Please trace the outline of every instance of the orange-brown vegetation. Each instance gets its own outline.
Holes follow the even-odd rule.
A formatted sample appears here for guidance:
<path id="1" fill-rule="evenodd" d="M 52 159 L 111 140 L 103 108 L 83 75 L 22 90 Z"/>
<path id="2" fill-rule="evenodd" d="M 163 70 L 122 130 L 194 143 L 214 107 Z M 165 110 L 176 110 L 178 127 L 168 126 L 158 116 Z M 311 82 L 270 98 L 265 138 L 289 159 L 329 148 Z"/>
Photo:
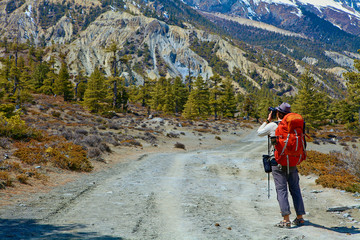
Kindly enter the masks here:
<path id="1" fill-rule="evenodd" d="M 5 171 L 0 171 L 0 189 L 3 188 L 10 186 L 12 186 L 12 182 L 13 182 L 11 178 L 10 173 Z"/>
<path id="2" fill-rule="evenodd" d="M 213 130 L 209 128 L 198 128 L 193 130 L 196 130 L 194 131 L 205 133 L 209 133 L 213 132 Z"/>
<path id="3" fill-rule="evenodd" d="M 360 191 L 360 184 L 359 171 L 356 175 L 349 167 L 350 165 L 343 160 L 344 155 L 339 153 L 327 154 L 321 153 L 317 151 L 307 151 L 307 159 L 301 163 L 301 164 L 298 168 L 300 173 L 304 175 L 315 174 L 319 176 L 316 182 L 324 187 L 336 188 L 344 190 L 351 192 L 355 192 Z"/>
<path id="4" fill-rule="evenodd" d="M 16 177 L 19 182 L 23 184 L 27 184 L 29 179 L 29 176 L 24 173 L 20 173 L 22 174 L 18 174 Z"/>
<path id="5" fill-rule="evenodd" d="M 79 171 L 92 171 L 92 166 L 90 162 L 87 158 L 87 153 L 82 147 L 71 142 L 66 141 L 64 137 L 52 136 L 51 137 L 47 137 L 42 141 L 31 140 L 30 142 L 20 142 L 14 143 L 17 149 L 14 153 L 14 156 L 18 157 L 22 162 L 30 165 L 39 164 L 49 164 L 55 167 L 58 167 L 63 169 Z"/>

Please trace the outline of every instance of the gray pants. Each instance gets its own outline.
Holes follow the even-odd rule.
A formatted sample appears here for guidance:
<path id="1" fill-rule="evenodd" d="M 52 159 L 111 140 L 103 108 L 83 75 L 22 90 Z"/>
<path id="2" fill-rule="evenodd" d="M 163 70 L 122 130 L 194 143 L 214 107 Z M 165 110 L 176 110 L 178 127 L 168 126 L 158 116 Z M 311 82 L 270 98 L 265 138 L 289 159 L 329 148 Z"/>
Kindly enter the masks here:
<path id="1" fill-rule="evenodd" d="M 288 186 L 292 197 L 295 210 L 297 215 L 304 215 L 305 213 L 304 205 L 299 184 L 299 178 L 298 171 L 296 167 L 290 167 L 289 175 L 287 172 L 287 167 L 285 166 L 281 168 L 277 166 L 272 166 L 272 174 L 274 179 L 277 195 L 277 199 L 279 203 L 282 216 L 289 215 L 291 214 L 290 207 L 288 199 Z"/>

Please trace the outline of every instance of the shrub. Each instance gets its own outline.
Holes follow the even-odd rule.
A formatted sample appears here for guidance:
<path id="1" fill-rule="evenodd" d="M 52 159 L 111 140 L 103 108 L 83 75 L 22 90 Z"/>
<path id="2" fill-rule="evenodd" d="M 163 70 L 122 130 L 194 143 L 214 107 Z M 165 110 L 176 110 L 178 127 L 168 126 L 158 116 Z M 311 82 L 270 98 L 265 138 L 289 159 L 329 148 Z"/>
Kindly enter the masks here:
<path id="1" fill-rule="evenodd" d="M 103 142 L 104 141 L 108 143 L 113 145 L 114 146 L 118 146 L 120 145 L 118 141 L 112 136 L 107 136 L 103 138 Z"/>
<path id="2" fill-rule="evenodd" d="M 51 114 L 53 117 L 58 118 L 61 116 L 61 113 L 56 111 L 52 111 Z"/>
<path id="3" fill-rule="evenodd" d="M 87 157 L 87 153 L 82 147 L 71 142 L 67 142 L 65 138 L 57 137 L 48 137 L 45 142 L 40 142 L 33 140 L 29 142 L 23 143 L 17 143 L 15 144 L 18 149 L 14 152 L 14 156 L 18 157 L 21 161 L 30 165 L 43 163 L 44 164 L 52 164 L 52 165 L 63 169 L 79 171 L 91 171 L 93 167 Z"/>
<path id="4" fill-rule="evenodd" d="M 84 129 L 76 129 L 75 132 L 76 133 L 78 134 L 87 136 L 88 135 L 88 131 Z"/>
<path id="5" fill-rule="evenodd" d="M 121 141 L 121 145 L 128 146 L 140 146 L 141 148 L 142 144 L 134 139 L 127 139 L 129 140 L 125 140 Z"/>
<path id="6" fill-rule="evenodd" d="M 10 143 L 9 139 L 4 137 L 0 137 L 0 147 L 4 149 L 9 149 Z"/>
<path id="7" fill-rule="evenodd" d="M 79 171 L 84 171 L 88 172 L 92 170 L 92 166 L 90 162 L 87 158 L 87 154 L 86 152 L 81 146 L 73 144 L 72 142 L 60 142 L 54 150 L 48 153 L 50 154 L 51 160 L 54 164 L 54 165 L 63 169 Z"/>
<path id="8" fill-rule="evenodd" d="M 29 179 L 29 177 L 25 174 L 23 173 L 16 176 L 16 177 L 19 182 L 23 184 L 27 184 Z"/>
<path id="9" fill-rule="evenodd" d="M 110 111 L 106 111 L 104 112 L 103 112 L 100 114 L 102 117 L 110 119 L 118 115 L 114 112 Z"/>
<path id="10" fill-rule="evenodd" d="M 195 129 L 193 130 L 199 132 L 204 133 L 210 133 L 213 131 L 211 129 L 205 128 L 197 128 L 199 129 Z"/>
<path id="11" fill-rule="evenodd" d="M 0 112 L 0 136 L 3 136 L 15 139 L 16 139 L 37 138 L 35 139 L 41 138 L 42 135 L 40 131 L 34 129 L 26 125 L 25 121 L 21 120 L 20 116 L 19 115 L 15 115 L 9 118 L 8 118 L 4 115 L 5 114 Z"/>
<path id="12" fill-rule="evenodd" d="M 7 162 L 7 163 L 9 166 L 11 170 L 21 173 L 25 171 L 24 170 L 21 166 L 19 162 L 14 162 L 14 161 L 12 162 Z"/>
<path id="13" fill-rule="evenodd" d="M 121 125 L 116 123 L 110 123 L 109 126 L 110 129 L 117 130 L 121 129 Z"/>
<path id="14" fill-rule="evenodd" d="M 181 143 L 177 142 L 174 144 L 175 149 L 176 148 L 184 149 L 185 151 L 185 145 Z"/>
<path id="15" fill-rule="evenodd" d="M 87 154 L 88 152 L 88 157 L 91 158 L 95 158 L 101 156 L 101 152 L 99 148 L 95 147 L 91 147 L 90 149 L 89 147 Z"/>
<path id="16" fill-rule="evenodd" d="M 29 176 L 30 176 L 36 179 L 41 180 L 47 181 L 48 179 L 49 178 L 45 175 L 39 172 L 35 169 L 31 169 L 26 172 Z"/>
<path id="17" fill-rule="evenodd" d="M 179 138 L 180 134 L 172 132 L 170 132 L 166 134 L 167 137 L 172 138 Z"/>
<path id="18" fill-rule="evenodd" d="M 86 137 L 83 140 L 83 141 L 86 145 L 91 147 L 95 147 L 99 145 L 101 141 L 101 137 L 94 135 L 90 135 Z"/>
<path id="19" fill-rule="evenodd" d="M 0 112 L 2 112 L 6 118 L 9 118 L 14 115 L 15 107 L 15 105 L 13 104 L 0 104 Z"/>
<path id="20" fill-rule="evenodd" d="M 106 143 L 102 142 L 99 147 L 102 152 L 107 152 L 111 153 L 112 152 L 111 149 Z"/>
<path id="21" fill-rule="evenodd" d="M 12 186 L 12 182 L 13 182 L 11 178 L 9 173 L 4 171 L 0 171 L 0 189 L 3 188 L 5 188 L 7 186 Z"/>
<path id="22" fill-rule="evenodd" d="M 34 140 L 29 141 L 31 142 L 19 142 L 15 143 L 15 147 L 18 149 L 14 152 L 14 156 L 18 157 L 23 163 L 29 164 L 31 165 L 43 163 L 47 163 L 48 161 L 47 157 L 46 156 L 46 148 L 44 143 L 41 143 Z"/>
<path id="23" fill-rule="evenodd" d="M 98 129 L 101 130 L 106 130 L 107 126 L 106 128 L 106 125 L 105 125 L 98 126 Z"/>
<path id="24" fill-rule="evenodd" d="M 74 135 L 72 131 L 70 129 L 66 129 L 62 134 L 63 137 L 67 140 L 69 140 L 74 139 Z"/>
<path id="25" fill-rule="evenodd" d="M 307 159 L 301 163 L 298 167 L 300 173 L 304 175 L 315 174 L 319 176 L 316 182 L 324 187 L 338 188 L 344 190 L 352 192 L 357 192 L 360 188 L 360 178 L 353 173 L 349 169 L 349 164 L 348 164 L 340 159 L 339 154 L 331 153 L 333 154 L 326 154 L 315 151 L 307 151 Z"/>

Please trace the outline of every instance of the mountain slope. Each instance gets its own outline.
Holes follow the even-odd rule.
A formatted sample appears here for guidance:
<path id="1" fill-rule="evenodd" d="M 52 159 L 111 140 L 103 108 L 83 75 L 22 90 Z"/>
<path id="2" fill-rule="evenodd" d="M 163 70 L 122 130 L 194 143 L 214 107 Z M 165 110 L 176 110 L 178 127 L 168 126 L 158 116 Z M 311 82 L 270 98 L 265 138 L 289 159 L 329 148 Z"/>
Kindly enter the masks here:
<path id="1" fill-rule="evenodd" d="M 324 1 L 318 0 L 244 0 L 225 0 L 221 1 L 207 0 L 184 0 L 184 2 L 201 10 L 213 12 L 218 12 L 241 16 L 256 20 L 262 21 L 291 31 L 293 26 L 303 25 L 305 23 L 299 21 L 304 18 L 304 10 L 312 13 L 346 32 L 356 35 L 360 35 L 360 16 L 359 7 L 360 5 L 358 0 L 349 1 L 341 0 L 342 1 L 328 0 Z"/>
<path id="2" fill-rule="evenodd" d="M 300 51 L 303 46 L 319 46 L 320 43 L 314 45 L 314 40 L 307 40 L 302 37 L 285 35 L 277 33 L 271 34 L 267 31 L 259 32 L 258 28 L 250 27 L 244 28 L 241 37 L 226 29 L 227 23 L 200 13 L 178 0 L 132 1 L 113 0 L 88 2 L 84 1 L 58 1 L 12 0 L 5 3 L 0 1 L 0 33 L 12 41 L 17 37 L 21 41 L 40 46 L 46 46 L 49 50 L 45 57 L 46 61 L 52 56 L 59 56 L 64 53 L 72 74 L 76 75 L 82 70 L 88 75 L 97 67 L 101 67 L 109 76 L 112 53 L 105 51 L 114 41 L 122 49 L 116 53 L 118 59 L 125 57 L 129 60 L 124 64 L 119 61 L 117 67 L 129 83 L 140 83 L 146 78 L 172 77 L 179 76 L 184 79 L 189 73 L 193 76 L 201 75 L 206 79 L 219 72 L 223 77 L 232 77 L 239 86 L 239 91 L 248 91 L 249 84 L 256 88 L 266 87 L 279 95 L 296 93 L 297 79 L 306 68 L 311 68 L 319 85 L 333 96 L 339 96 L 344 86 L 337 76 L 309 64 L 307 50 Z M 253 38 L 263 41 L 295 42 L 299 47 L 291 49 L 282 43 L 276 48 L 254 46 L 243 42 L 242 36 L 249 36 L 249 33 L 254 33 Z M 327 49 L 319 48 L 319 54 L 310 57 L 318 58 L 319 66 L 338 67 L 339 65 L 331 60 L 319 57 Z M 236 30 L 241 25 L 233 25 Z M 258 38 L 261 34 L 266 38 Z M 294 54 L 300 52 L 299 57 Z M 5 53 L 0 51 L 0 56 Z M 206 49 L 202 53 L 200 49 Z"/>

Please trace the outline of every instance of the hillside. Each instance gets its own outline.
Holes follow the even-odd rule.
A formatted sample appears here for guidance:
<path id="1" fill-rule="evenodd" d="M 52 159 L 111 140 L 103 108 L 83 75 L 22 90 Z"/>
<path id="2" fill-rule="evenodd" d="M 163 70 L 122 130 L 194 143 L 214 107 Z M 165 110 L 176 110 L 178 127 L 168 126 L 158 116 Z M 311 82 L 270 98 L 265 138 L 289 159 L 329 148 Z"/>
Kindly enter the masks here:
<path id="1" fill-rule="evenodd" d="M 345 32 L 358 36 L 360 32 L 359 23 L 360 19 L 359 6 L 359 0 L 329 0 L 325 1 L 309 0 L 300 0 L 296 1 L 284 0 L 261 0 L 257 1 L 231 0 L 225 0 L 220 2 L 209 0 L 184 0 L 184 2 L 198 9 L 209 12 L 218 12 L 226 14 L 230 14 L 236 16 L 240 16 L 254 20 L 261 21 L 288 30 L 292 29 L 299 33 L 305 30 L 307 36 L 314 37 L 322 32 L 311 31 L 315 29 L 307 29 L 317 18 Z M 310 13 L 317 17 L 309 21 L 305 20 Z"/>
<path id="2" fill-rule="evenodd" d="M 0 3 L 1 14 L 0 19 L 0 30 L 9 41 L 13 41 L 17 35 L 21 41 L 50 49 L 44 57 L 47 62 L 53 55 L 57 62 L 55 66 L 60 67 L 59 56 L 60 52 L 66 54 L 66 61 L 73 77 L 82 71 L 87 75 L 91 74 L 95 67 L 101 67 L 109 75 L 111 71 L 110 66 L 111 53 L 106 51 L 113 41 L 122 49 L 117 52 L 117 60 L 125 56 L 130 60 L 124 64 L 118 63 L 120 74 L 126 78 L 129 83 L 142 83 L 145 78 L 157 78 L 161 76 L 172 77 L 179 76 L 184 79 L 189 73 L 193 76 L 201 75 L 205 80 L 212 76 L 219 67 L 210 62 L 208 57 L 198 55 L 197 50 L 192 48 L 192 35 L 204 43 L 209 42 L 214 43 L 215 53 L 223 63 L 219 62 L 221 72 L 228 72 L 233 79 L 239 71 L 244 78 L 253 83 L 257 89 L 270 80 L 274 83 L 273 90 L 280 95 L 293 95 L 297 88 L 296 79 L 303 73 L 305 68 L 312 68 L 319 85 L 323 87 L 331 96 L 339 96 L 344 88 L 339 77 L 329 71 L 325 72 L 319 68 L 330 68 L 339 67 L 339 63 L 323 55 L 325 49 L 321 47 L 321 42 L 307 41 L 305 45 L 304 40 L 279 34 L 271 34 L 267 31 L 258 33 L 258 28 L 250 27 L 238 29 L 237 32 L 246 33 L 238 36 L 233 32 L 223 28 L 226 24 L 224 19 L 215 21 L 197 12 L 193 9 L 179 1 L 152 1 L 147 3 L 142 1 L 107 1 L 87 3 L 83 1 L 66 1 L 63 5 L 58 1 L 13 1 Z M 267 37 L 265 41 L 272 44 L 272 48 L 257 41 L 259 34 Z M 284 42 L 294 42 L 298 47 L 282 45 L 273 44 L 273 41 Z M 309 57 L 317 59 L 314 66 L 307 61 Z M 241 36 L 255 36 L 251 39 L 245 39 Z M 260 78 L 253 78 L 254 70 Z M 249 91 L 243 87 L 241 91 Z M 292 54 L 294 47 L 296 52 Z M 342 67 L 348 68 L 348 64 Z"/>

